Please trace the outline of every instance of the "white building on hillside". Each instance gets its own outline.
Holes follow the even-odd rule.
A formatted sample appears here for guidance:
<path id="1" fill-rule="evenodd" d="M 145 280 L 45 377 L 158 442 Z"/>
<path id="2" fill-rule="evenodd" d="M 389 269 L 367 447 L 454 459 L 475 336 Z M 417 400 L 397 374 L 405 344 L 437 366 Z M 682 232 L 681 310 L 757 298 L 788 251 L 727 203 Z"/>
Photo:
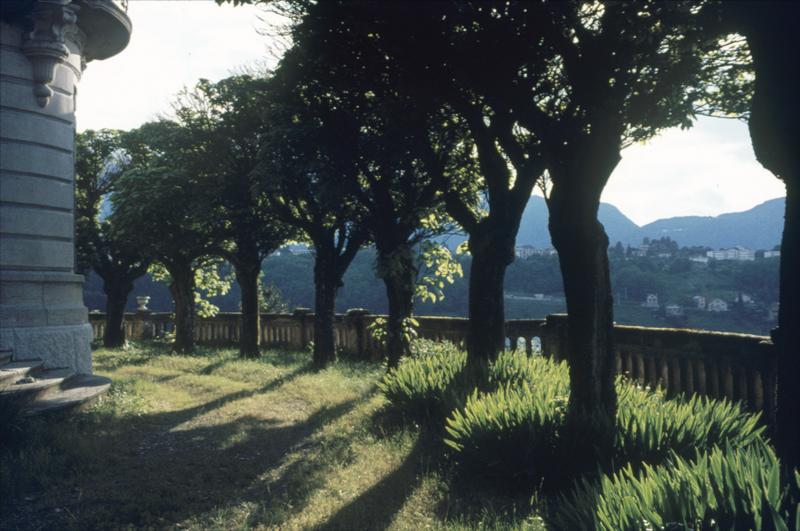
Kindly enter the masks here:
<path id="1" fill-rule="evenodd" d="M 648 294 L 645 301 L 642 305 L 643 307 L 650 308 L 659 308 L 658 296 L 655 294 Z"/>
<path id="2" fill-rule="evenodd" d="M 708 251 L 706 257 L 717 260 L 727 260 L 750 261 L 755 260 L 755 251 L 739 246 L 737 246 L 732 248 Z"/>
<path id="3" fill-rule="evenodd" d="M 728 312 L 728 303 L 721 299 L 715 298 L 710 301 L 707 306 L 707 310 L 711 312 Z"/>
<path id="4" fill-rule="evenodd" d="M 524 245 L 520 246 L 515 246 L 515 256 L 518 258 L 524 259 L 528 258 L 537 254 L 536 249 L 531 245 Z"/>
<path id="5" fill-rule="evenodd" d="M 695 306 L 696 309 L 703 310 L 706 308 L 706 300 L 705 296 L 697 295 L 692 297 L 692 301 L 694 302 Z"/>
<path id="6" fill-rule="evenodd" d="M 684 312 L 683 313 L 683 309 L 680 305 L 674 304 L 665 306 L 665 312 L 667 316 L 682 316 Z"/>
<path id="7" fill-rule="evenodd" d="M 764 258 L 779 258 L 781 253 L 779 250 L 777 251 L 765 251 L 764 254 Z"/>

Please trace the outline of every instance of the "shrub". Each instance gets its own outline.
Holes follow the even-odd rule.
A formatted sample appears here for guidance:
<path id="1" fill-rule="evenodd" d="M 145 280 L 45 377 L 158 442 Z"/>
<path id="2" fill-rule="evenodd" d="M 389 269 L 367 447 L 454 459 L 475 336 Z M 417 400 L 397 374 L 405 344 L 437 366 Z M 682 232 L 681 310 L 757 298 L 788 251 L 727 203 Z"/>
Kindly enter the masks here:
<path id="1" fill-rule="evenodd" d="M 569 375 L 566 362 L 557 363 L 541 356 L 528 357 L 524 352 L 514 351 L 501 353 L 491 367 L 489 377 L 490 384 L 496 388 L 506 385 L 517 386 L 527 383 L 533 385 L 545 384 L 549 386 L 554 386 L 553 392 L 557 394 L 569 394 Z"/>
<path id="2" fill-rule="evenodd" d="M 566 363 L 556 363 L 541 357 L 529 357 L 519 352 L 504 352 L 490 368 L 489 381 L 495 390 L 487 394 L 473 393 L 462 409 L 454 411 L 446 421 L 446 444 L 455 451 L 456 461 L 466 470 L 485 475 L 521 478 L 528 477 L 542 478 L 547 476 L 551 466 L 557 462 L 556 455 L 559 432 L 564 420 L 568 393 L 568 371 Z"/>
<path id="3" fill-rule="evenodd" d="M 441 422 L 460 402 L 463 393 L 458 390 L 456 380 L 466 365 L 466 354 L 449 343 L 432 344 L 428 342 L 429 349 L 416 347 L 416 355 L 401 361 L 398 367 L 388 372 L 378 384 L 379 388 L 394 408 L 407 418 L 422 423 Z"/>
<path id="4" fill-rule="evenodd" d="M 540 357 L 529 358 L 523 353 L 502 353 L 490 369 L 489 380 L 496 390 L 488 394 L 473 394 L 462 409 L 453 412 L 446 421 L 446 444 L 454 450 L 456 461 L 466 469 L 483 475 L 516 477 L 529 476 L 555 487 L 570 483 L 569 475 L 576 472 L 570 450 L 570 441 L 558 437 L 565 437 L 564 420 L 569 391 L 568 365 Z M 763 427 L 759 427 L 757 415 L 746 413 L 738 404 L 700 397 L 666 400 L 662 393 L 640 388 L 623 379 L 617 379 L 619 401 L 615 447 L 604 454 L 607 460 L 602 466 L 614 469 L 628 463 L 637 470 L 645 463 L 656 465 L 663 463 L 673 452 L 687 460 L 698 450 L 709 450 L 727 443 L 737 447 L 744 447 L 762 439 Z"/>
<path id="5" fill-rule="evenodd" d="M 733 450 L 730 444 L 707 453 L 698 452 L 691 461 L 673 453 L 666 464 L 653 467 L 646 465 L 639 475 L 629 466 L 610 476 L 605 476 L 598 482 L 581 481 L 570 495 L 561 498 L 551 523 L 557 529 L 635 530 L 644 529 L 786 529 L 800 524 L 797 506 L 792 507 L 785 489 L 780 488 L 780 465 L 773 451 L 764 442 Z M 795 481 L 800 488 L 800 476 L 795 472 Z"/>
<path id="6" fill-rule="evenodd" d="M 563 424 L 567 396 L 560 392 L 559 385 L 546 382 L 533 386 L 526 382 L 516 386 L 507 384 L 491 393 L 480 395 L 476 392 L 468 399 L 463 409 L 457 410 L 447 419 L 445 444 L 455 450 L 457 462 L 466 470 L 488 476 L 518 478 L 529 476 L 540 478 L 547 476 L 551 466 L 556 462 L 559 430 Z"/>
<path id="7" fill-rule="evenodd" d="M 744 447 L 761 439 L 764 428 L 759 426 L 758 415 L 745 412 L 738 403 L 696 396 L 666 400 L 662 394 L 641 389 L 622 381 L 617 384 L 618 394 L 617 434 L 615 459 L 619 464 L 632 463 L 635 467 L 637 463 L 661 464 L 673 452 L 684 458 L 691 458 L 697 449 L 707 450 L 727 443 L 735 447 Z"/>

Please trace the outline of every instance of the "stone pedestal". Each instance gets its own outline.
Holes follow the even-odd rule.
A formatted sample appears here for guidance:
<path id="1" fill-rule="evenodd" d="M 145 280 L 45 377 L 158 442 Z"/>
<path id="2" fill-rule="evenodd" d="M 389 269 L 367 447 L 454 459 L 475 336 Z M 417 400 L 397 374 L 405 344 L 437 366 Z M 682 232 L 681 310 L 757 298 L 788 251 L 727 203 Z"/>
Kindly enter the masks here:
<path id="1" fill-rule="evenodd" d="M 130 34 L 130 24 L 122 5 L 108 0 L 40 0 L 36 2 L 4 1 L 0 17 L 0 347 L 12 349 L 14 359 L 41 358 L 47 367 L 69 367 L 80 373 L 91 373 L 91 328 L 82 296 L 83 277 L 75 274 L 74 209 L 74 150 L 76 87 L 87 61 L 109 57 L 125 48 Z"/>

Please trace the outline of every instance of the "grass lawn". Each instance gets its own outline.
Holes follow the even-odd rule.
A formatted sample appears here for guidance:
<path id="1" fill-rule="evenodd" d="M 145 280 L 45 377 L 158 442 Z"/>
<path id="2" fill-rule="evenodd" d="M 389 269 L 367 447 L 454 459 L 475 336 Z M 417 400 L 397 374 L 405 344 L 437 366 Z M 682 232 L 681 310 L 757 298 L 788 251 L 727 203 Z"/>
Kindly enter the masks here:
<path id="1" fill-rule="evenodd" d="M 309 370 L 309 354 L 267 351 L 260 360 L 239 360 L 234 350 L 201 349 L 193 356 L 173 355 L 162 345 L 142 345 L 124 350 L 99 350 L 94 353 L 95 372 L 114 379 L 110 392 L 88 410 L 61 419 L 26 421 L 16 430 L 5 429 L 6 443 L 0 446 L 0 529 L 176 528 L 185 529 L 468 529 L 543 528 L 540 520 L 530 509 L 529 498 L 509 497 L 452 479 L 446 464 L 435 461 L 441 450 L 419 435 L 419 430 L 394 424 L 384 411 L 385 400 L 375 389 L 383 370 L 377 365 L 340 362 L 319 373 Z"/>

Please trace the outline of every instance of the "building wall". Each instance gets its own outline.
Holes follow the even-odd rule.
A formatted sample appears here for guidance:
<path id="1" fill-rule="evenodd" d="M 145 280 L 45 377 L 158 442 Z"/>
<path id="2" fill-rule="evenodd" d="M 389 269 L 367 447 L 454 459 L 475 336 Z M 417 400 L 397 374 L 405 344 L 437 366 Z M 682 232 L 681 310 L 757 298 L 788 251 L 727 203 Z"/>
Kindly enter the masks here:
<path id="1" fill-rule="evenodd" d="M 91 373 L 91 328 L 82 298 L 83 277 L 75 274 L 74 215 L 74 147 L 76 86 L 81 74 L 80 32 L 66 38 L 70 54 L 65 63 L 56 65 L 53 82 L 49 86 L 54 92 L 45 106 L 40 106 L 34 93 L 32 62 L 21 52 L 22 36 L 21 28 L 0 22 L 0 176 L 0 346 L 13 349 L 14 359 L 42 358 L 48 367 L 70 367 L 81 373 Z"/>

